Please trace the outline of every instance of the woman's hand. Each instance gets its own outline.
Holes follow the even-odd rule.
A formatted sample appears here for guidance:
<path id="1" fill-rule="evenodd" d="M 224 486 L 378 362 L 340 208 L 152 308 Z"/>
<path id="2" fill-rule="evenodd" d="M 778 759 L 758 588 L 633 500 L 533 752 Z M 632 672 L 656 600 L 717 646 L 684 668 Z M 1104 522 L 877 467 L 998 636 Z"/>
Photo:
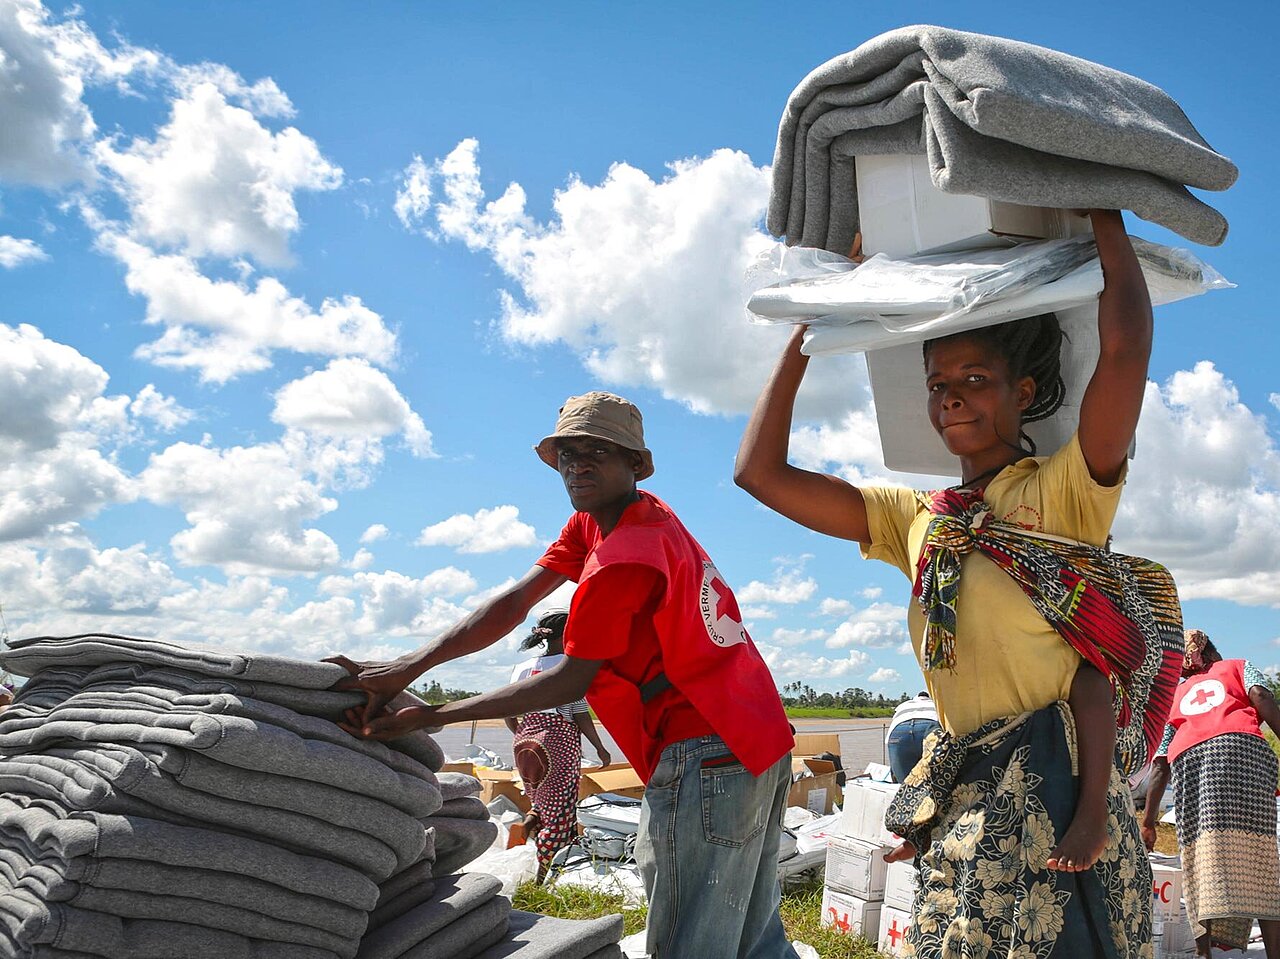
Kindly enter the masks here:
<path id="1" fill-rule="evenodd" d="M 1145 847 L 1148 852 L 1153 852 L 1157 839 L 1157 831 L 1154 825 L 1143 823 L 1141 826 L 1141 836 Z"/>
<path id="2" fill-rule="evenodd" d="M 397 710 L 385 710 L 381 716 L 370 718 L 359 708 L 347 709 L 344 719 L 337 724 L 347 732 L 359 738 L 383 741 L 396 739 L 418 730 L 443 724 L 436 716 L 441 707 L 426 705 L 403 707 Z"/>
<path id="3" fill-rule="evenodd" d="M 909 859 L 914 858 L 917 852 L 915 845 L 906 839 L 884 856 L 887 863 L 893 863 Z"/>
<path id="4" fill-rule="evenodd" d="M 600 766 L 602 767 L 610 765 L 611 761 L 611 757 L 608 751 L 602 748 L 596 750 Z"/>
<path id="5" fill-rule="evenodd" d="M 323 660 L 342 666 L 351 675 L 333 686 L 339 690 L 360 691 L 367 694 L 368 701 L 361 711 L 359 725 L 381 716 L 389 702 L 400 694 L 419 674 L 412 660 L 400 659 L 384 662 L 356 662 L 345 656 L 339 655 Z"/>

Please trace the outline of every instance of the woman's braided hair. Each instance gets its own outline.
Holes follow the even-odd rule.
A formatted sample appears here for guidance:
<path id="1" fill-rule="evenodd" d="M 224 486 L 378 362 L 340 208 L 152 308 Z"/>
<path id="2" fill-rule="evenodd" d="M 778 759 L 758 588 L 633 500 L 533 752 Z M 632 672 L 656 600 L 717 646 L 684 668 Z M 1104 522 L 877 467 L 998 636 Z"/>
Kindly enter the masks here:
<path id="1" fill-rule="evenodd" d="M 565 626 L 567 622 L 568 613 L 563 611 L 553 611 L 545 614 L 539 618 L 538 622 L 521 644 L 520 650 L 529 650 L 539 646 L 547 646 L 550 639 L 562 637 Z"/>
<path id="2" fill-rule="evenodd" d="M 1021 415 L 1021 423 L 1030 423 L 1048 418 L 1060 409 L 1066 399 L 1066 390 L 1061 371 L 1061 348 L 1064 336 L 1056 314 L 1051 312 L 955 335 L 980 338 L 989 343 L 1005 358 L 1012 381 L 1031 376 L 1035 384 L 1035 393 L 1031 402 Z M 1034 455 L 1036 445 L 1026 434 L 1020 432 L 1020 437 L 1028 442 Z M 924 343 L 923 352 L 926 361 L 933 339 Z"/>

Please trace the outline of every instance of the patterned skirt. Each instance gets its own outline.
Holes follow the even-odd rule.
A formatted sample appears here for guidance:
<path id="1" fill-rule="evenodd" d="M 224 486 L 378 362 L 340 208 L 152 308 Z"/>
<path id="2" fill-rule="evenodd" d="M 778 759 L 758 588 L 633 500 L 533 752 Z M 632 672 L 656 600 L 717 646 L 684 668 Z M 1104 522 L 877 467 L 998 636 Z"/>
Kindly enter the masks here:
<path id="1" fill-rule="evenodd" d="M 524 784 L 524 790 L 540 820 L 536 841 L 539 864 L 545 869 L 558 850 L 569 844 L 576 832 L 576 816 L 582 756 L 580 732 L 576 725 L 557 713 L 534 712 L 524 715 L 516 734 L 513 748 L 516 765 Z"/>
<path id="2" fill-rule="evenodd" d="M 1277 850 L 1276 813 L 1277 758 L 1261 737 L 1240 733 L 1225 733 L 1181 752 L 1173 764 L 1177 829 L 1184 873 L 1184 894 L 1189 918 L 1201 927 L 1194 930 L 1197 936 L 1207 933 L 1228 948 L 1246 949 L 1254 918 L 1280 920 L 1280 854 Z"/>
<path id="3" fill-rule="evenodd" d="M 1070 873 L 1046 869 L 1045 862 L 1070 823 L 1077 803 L 1075 728 L 1067 704 L 1060 702 L 1021 717 L 994 721 L 959 739 L 939 730 L 926 743 L 926 757 L 901 786 L 887 817 L 889 828 L 917 843 L 918 891 L 904 955 L 935 959 L 1149 959 L 1152 954 L 1151 896 L 1152 876 L 1126 783 L 1118 770 L 1113 772 L 1108 798 L 1108 842 L 1099 862 L 1089 871 Z"/>

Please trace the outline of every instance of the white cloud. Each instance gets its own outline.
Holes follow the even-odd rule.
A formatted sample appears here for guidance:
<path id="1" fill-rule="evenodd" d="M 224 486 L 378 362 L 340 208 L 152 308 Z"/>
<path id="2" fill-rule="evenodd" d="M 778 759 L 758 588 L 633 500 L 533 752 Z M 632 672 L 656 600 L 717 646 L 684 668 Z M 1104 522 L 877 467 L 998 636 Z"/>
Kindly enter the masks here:
<path id="1" fill-rule="evenodd" d="M 791 434 L 789 448 L 792 461 L 803 468 L 820 471 L 829 470 L 855 485 L 895 485 L 922 489 L 943 487 L 955 481 L 951 478 L 899 473 L 887 469 L 883 463 L 883 450 L 874 409 L 869 400 L 864 408 L 847 411 L 834 423 L 829 422 L 797 427 Z M 865 367 L 859 357 L 859 368 L 865 381 Z"/>
<path id="2" fill-rule="evenodd" d="M 445 520 L 423 529 L 417 541 L 418 546 L 449 546 L 464 554 L 487 553 L 536 545 L 537 537 L 533 527 L 519 520 L 519 509 L 512 505 L 503 505 L 490 509 L 480 508 L 474 515 L 456 514 Z"/>
<path id="3" fill-rule="evenodd" d="M 829 658 L 825 656 L 815 656 L 807 652 L 774 648 L 761 644 L 760 650 L 777 683 L 781 685 L 789 681 L 840 678 L 861 672 L 871 661 L 868 654 L 856 649 L 850 650 L 841 658 Z"/>
<path id="4" fill-rule="evenodd" d="M 854 604 L 849 600 L 826 597 L 821 600 L 818 607 L 818 614 L 826 616 L 845 616 L 853 612 L 855 608 Z"/>
<path id="5" fill-rule="evenodd" d="M 804 602 L 812 598 L 818 587 L 817 581 L 810 577 L 804 577 L 800 569 L 784 565 L 778 568 L 771 584 L 755 580 L 749 582 L 734 593 L 741 604 L 763 604 L 770 603 L 793 604 Z"/>
<path id="6" fill-rule="evenodd" d="M 87 210 L 86 219 L 97 229 L 99 246 L 126 266 L 125 283 L 130 292 L 146 299 L 146 322 L 166 328 L 157 340 L 139 347 L 137 355 L 165 367 L 196 370 L 204 382 L 224 383 L 240 375 L 270 368 L 272 350 L 285 350 L 325 356 L 362 357 L 376 363 L 388 363 L 396 353 L 396 337 L 379 316 L 354 296 L 324 300 L 318 312 L 273 277 L 260 277 L 251 289 L 245 282 L 207 277 L 190 258 L 175 254 L 159 254 Z"/>
<path id="7" fill-rule="evenodd" d="M 293 196 L 296 190 L 332 190 L 342 183 L 342 171 L 324 158 L 313 140 L 291 127 L 274 134 L 245 109 L 231 105 L 215 85 L 204 81 L 173 102 L 171 118 L 152 141 L 138 139 L 119 150 L 111 140 L 98 143 L 97 154 L 102 165 L 116 176 L 116 185 L 131 207 L 131 234 L 140 241 L 177 249 L 191 257 L 215 256 L 229 258 L 247 254 L 267 264 L 280 265 L 289 261 L 288 240 L 301 224 Z"/>
<path id="8" fill-rule="evenodd" d="M 1279 410 L 1280 410 L 1280 393 L 1271 393 L 1269 396 L 1269 402 Z"/>
<path id="9" fill-rule="evenodd" d="M 895 683 L 901 681 L 901 676 L 897 670 L 885 667 L 881 667 L 872 672 L 868 678 L 868 682 L 875 683 Z"/>
<path id="10" fill-rule="evenodd" d="M 784 647 L 804 645 L 808 643 L 824 639 L 827 635 L 825 631 L 820 629 L 792 629 L 779 627 L 774 629 L 768 641 L 771 645 Z"/>
<path id="11" fill-rule="evenodd" d="M 170 432 L 184 425 L 192 420 L 194 413 L 178 404 L 174 398 L 163 395 L 151 384 L 147 384 L 129 404 L 129 411 L 135 418 L 151 420 L 162 430 Z"/>
<path id="12" fill-rule="evenodd" d="M 120 412 L 126 399 L 112 400 L 102 396 L 108 380 L 106 371 L 71 347 L 48 339 L 32 326 L 8 327 L 0 323 L 0 541 L 36 536 L 52 526 L 91 516 L 110 503 L 128 501 L 134 494 L 129 477 L 99 449 L 99 431 L 124 430 Z"/>
<path id="13" fill-rule="evenodd" d="M 30 239 L 13 237 L 9 235 L 0 235 L 0 267 L 10 269 L 26 263 L 48 260 L 49 256 L 39 245 Z"/>
<path id="14" fill-rule="evenodd" d="M 386 538 L 389 533 L 388 528 L 382 524 L 372 524 L 360 536 L 359 542 L 363 544 L 369 544 L 380 540 Z"/>
<path id="15" fill-rule="evenodd" d="M 426 217 L 430 209 L 431 191 L 430 182 L 432 174 L 420 155 L 416 155 L 402 173 L 394 204 L 394 211 L 405 229 L 416 229 Z"/>
<path id="16" fill-rule="evenodd" d="M 314 372 L 287 384 L 276 393 L 272 420 L 290 428 L 327 436 L 354 438 L 380 438 L 402 432 L 407 447 L 417 456 L 434 457 L 430 434 L 419 415 L 413 411 L 386 374 L 357 357 L 333 360 L 326 369 Z"/>
<path id="17" fill-rule="evenodd" d="M 374 554 L 370 551 L 360 547 L 350 560 L 346 564 L 348 568 L 359 571 L 367 569 L 372 563 L 374 559 Z"/>
<path id="18" fill-rule="evenodd" d="M 1161 387 L 1149 382 L 1137 436 L 1137 447 L 1115 525 L 1116 548 L 1162 562 L 1173 571 L 1182 599 L 1217 598 L 1248 604 L 1280 605 L 1280 584 L 1273 573 L 1280 568 L 1280 452 L 1264 418 L 1243 404 L 1234 385 L 1210 362 L 1202 361 L 1189 371 L 1177 372 Z"/>
<path id="19" fill-rule="evenodd" d="M 861 598 L 872 600 L 878 599 L 883 594 L 883 588 L 879 587 L 866 587 L 859 591 L 859 594 Z"/>
<path id="20" fill-rule="evenodd" d="M 419 208 L 401 188 L 406 219 L 417 229 L 486 253 L 518 289 L 503 295 L 499 330 L 509 342 L 527 347 L 561 342 L 576 352 L 590 373 L 617 387 L 650 386 L 700 412 L 746 412 L 788 335 L 787 329 L 749 325 L 743 308 L 748 292 L 744 273 L 773 241 L 758 228 L 768 194 L 768 168 L 757 167 L 741 152 L 720 150 L 705 158 L 676 161 L 660 183 L 625 163 L 615 164 L 599 186 L 573 179 L 553 198 L 554 218 L 546 224 L 534 222 L 526 212 L 524 190 L 514 182 L 494 201 L 486 202 L 474 139 L 467 139 L 441 161 L 409 167 Z M 843 359 L 815 363 L 801 396 L 800 413 L 841 411 L 858 400 L 850 384 L 853 365 Z M 433 197 L 430 217 L 421 209 Z"/>
<path id="21" fill-rule="evenodd" d="M 96 132 L 92 115 L 82 100 L 84 81 L 81 71 L 56 50 L 61 28 L 37 0 L 8 0 L 0 5 L 0 115 L 3 119 L 4 135 L 0 139 L 0 179 L 28 183 L 45 187 L 56 186 L 85 175 L 88 168 L 80 148 Z"/>
<path id="22" fill-rule="evenodd" d="M 838 627 L 825 644 L 829 648 L 837 649 L 852 646 L 875 648 L 889 648 L 900 644 L 906 635 L 906 622 L 907 610 L 903 607 L 888 603 L 878 602 L 857 611 Z"/>
<path id="23" fill-rule="evenodd" d="M 139 479 L 145 495 L 153 502 L 181 507 L 190 526 L 170 539 L 174 554 L 185 565 L 215 565 L 235 574 L 266 572 L 294 573 L 323 571 L 337 567 L 340 559 L 338 547 L 328 535 L 307 525 L 337 505 L 279 443 L 221 449 L 179 442 L 152 457 Z"/>

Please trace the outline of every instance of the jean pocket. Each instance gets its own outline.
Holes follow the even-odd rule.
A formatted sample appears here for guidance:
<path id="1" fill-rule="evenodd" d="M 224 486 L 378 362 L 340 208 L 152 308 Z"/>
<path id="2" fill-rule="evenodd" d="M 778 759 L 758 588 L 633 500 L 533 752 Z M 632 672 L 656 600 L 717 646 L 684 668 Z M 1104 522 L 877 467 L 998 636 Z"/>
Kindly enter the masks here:
<path id="1" fill-rule="evenodd" d="M 680 743 L 675 743 L 664 748 L 660 755 L 659 760 L 646 784 L 646 790 L 663 790 L 672 788 L 678 785 L 680 779 L 681 765 Z"/>
<path id="2" fill-rule="evenodd" d="M 703 814 L 704 835 L 708 842 L 733 847 L 741 847 L 764 831 L 771 803 L 758 796 L 758 781 L 744 766 L 731 756 L 704 757 L 700 775 L 700 784 Z"/>

